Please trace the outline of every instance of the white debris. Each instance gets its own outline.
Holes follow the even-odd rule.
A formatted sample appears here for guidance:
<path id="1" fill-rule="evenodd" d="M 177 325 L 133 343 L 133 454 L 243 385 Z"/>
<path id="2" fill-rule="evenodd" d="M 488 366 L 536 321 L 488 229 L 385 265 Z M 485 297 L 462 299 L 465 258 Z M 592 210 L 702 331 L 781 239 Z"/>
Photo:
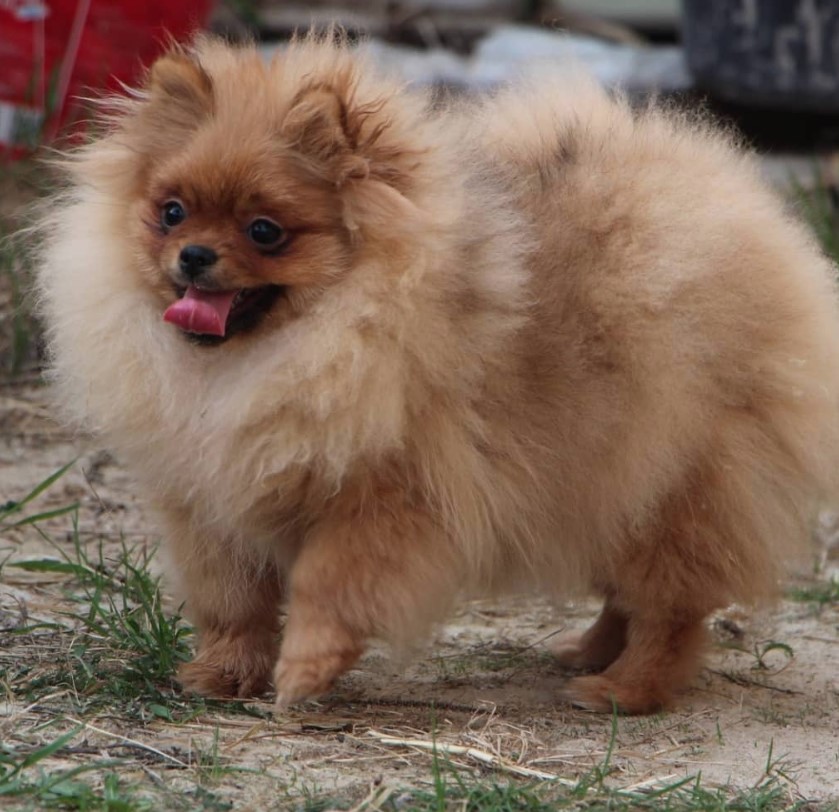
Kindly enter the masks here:
<path id="1" fill-rule="evenodd" d="M 623 89 L 632 94 L 669 93 L 687 89 L 693 85 L 680 48 L 676 46 L 639 46 L 612 43 L 591 37 L 518 25 L 504 25 L 498 27 L 478 43 L 472 55 L 462 56 L 441 48 L 420 49 L 387 44 L 379 40 L 372 40 L 362 46 L 387 70 L 401 76 L 408 82 L 422 86 L 447 85 L 477 90 L 490 88 L 516 77 L 523 68 L 541 64 L 550 65 L 552 69 L 585 70 L 607 87 Z M 283 44 L 262 45 L 263 53 L 267 59 Z"/>

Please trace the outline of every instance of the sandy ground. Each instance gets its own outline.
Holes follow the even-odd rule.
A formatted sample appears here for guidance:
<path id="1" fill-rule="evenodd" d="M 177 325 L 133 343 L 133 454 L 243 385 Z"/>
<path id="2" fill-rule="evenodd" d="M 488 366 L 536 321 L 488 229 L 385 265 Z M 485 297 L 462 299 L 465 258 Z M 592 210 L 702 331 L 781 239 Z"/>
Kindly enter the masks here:
<path id="1" fill-rule="evenodd" d="M 572 779 L 604 760 L 612 731 L 612 719 L 575 710 L 556 701 L 557 688 L 567 676 L 552 663 L 546 645 L 556 631 L 586 627 L 597 611 L 594 603 L 552 607 L 538 598 L 521 598 L 500 603 L 469 603 L 408 666 L 398 664 L 376 649 L 326 697 L 275 720 L 219 711 L 180 725 L 157 719 L 140 723 L 114 715 L 87 719 L 86 740 L 99 748 L 128 739 L 164 755 L 157 766 L 137 765 L 138 778 L 150 770 L 170 787 L 189 786 L 189 770 L 178 773 L 175 762 L 195 766 L 195 754 L 215 746 L 224 764 L 259 769 L 258 779 L 233 771 L 216 777 L 213 791 L 239 808 L 265 808 L 265 798 L 279 799 L 326 793 L 359 797 L 374 777 L 394 787 L 428 785 L 432 756 L 421 749 L 385 743 L 381 737 L 431 741 L 474 747 L 494 755 L 508 773 L 520 767 Z M 609 782 L 622 787 L 701 772 L 704 782 L 748 788 L 762 779 L 769 759 L 788 785 L 791 798 L 826 800 L 839 797 L 839 604 L 787 600 L 773 612 L 757 616 L 733 607 L 713 621 L 715 645 L 698 680 L 673 711 L 653 717 L 619 719 Z M 45 390 L 33 382 L 22 385 L 0 384 L 0 502 L 21 497 L 64 463 L 78 457 L 79 463 L 35 504 L 40 510 L 80 501 L 79 527 L 82 537 L 154 545 L 158 540 L 126 473 L 110 455 L 73 439 L 51 422 Z M 62 610 L 62 577 L 5 567 L 0 574 L 0 631 L 14 627 L 15 618 L 54 620 Z M 4 638 L 0 633 L 0 682 L 5 682 L 7 702 L 0 705 L 0 740 L 26 741 L 62 707 L 46 701 L 27 707 L 23 688 L 2 679 Z M 35 531 L 0 531 L 0 560 L 18 561 L 56 553 Z M 461 754 L 451 758 L 468 770 L 478 769 L 474 758 Z M 774 641 L 790 646 L 794 657 L 770 645 Z M 254 703 L 253 708 L 267 716 L 268 703 Z"/>

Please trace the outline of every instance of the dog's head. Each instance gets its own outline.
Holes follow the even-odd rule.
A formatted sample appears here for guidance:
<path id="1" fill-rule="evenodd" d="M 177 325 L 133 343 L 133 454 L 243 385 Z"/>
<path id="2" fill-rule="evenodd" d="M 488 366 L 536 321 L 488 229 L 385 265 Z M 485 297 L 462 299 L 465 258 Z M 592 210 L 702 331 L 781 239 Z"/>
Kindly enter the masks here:
<path id="1" fill-rule="evenodd" d="M 208 345 L 281 324 L 306 308 L 321 291 L 350 272 L 360 253 L 398 242 L 400 235 L 419 227 L 420 211 L 412 200 L 419 184 L 424 148 L 411 131 L 423 114 L 421 107 L 400 97 L 393 85 L 369 81 L 358 59 L 343 43 L 312 37 L 294 44 L 268 64 L 253 48 L 238 49 L 204 38 L 188 49 L 175 48 L 152 65 L 144 87 L 119 109 L 104 149 L 91 149 L 81 165 L 129 200 L 127 231 L 143 282 L 158 295 L 163 319 Z"/>

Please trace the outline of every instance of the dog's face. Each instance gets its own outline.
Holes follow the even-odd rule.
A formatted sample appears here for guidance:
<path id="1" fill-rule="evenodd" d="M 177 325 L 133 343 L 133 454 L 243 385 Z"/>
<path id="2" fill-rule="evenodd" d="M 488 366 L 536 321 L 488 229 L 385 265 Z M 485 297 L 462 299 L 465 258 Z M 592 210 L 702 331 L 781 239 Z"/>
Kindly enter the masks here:
<path id="1" fill-rule="evenodd" d="M 224 135 L 214 126 L 199 134 L 194 145 L 153 171 L 141 208 L 142 231 L 141 244 L 149 262 L 150 281 L 168 305 L 164 319 L 211 344 L 254 329 L 263 322 L 281 322 L 283 313 L 346 271 L 352 250 L 350 237 L 341 220 L 340 202 L 334 190 L 306 176 L 282 155 L 283 149 L 271 144 L 224 154 Z"/>
<path id="2" fill-rule="evenodd" d="M 353 77 L 343 72 L 327 78 L 332 82 L 306 80 L 301 88 L 277 80 L 278 67 L 265 65 L 253 54 L 241 55 L 207 71 L 198 56 L 177 52 L 161 58 L 152 68 L 145 93 L 135 112 L 121 123 L 120 143 L 127 146 L 136 191 L 132 234 L 143 280 L 160 298 L 162 318 L 191 338 L 213 347 L 237 335 L 274 328 L 301 311 L 325 288 L 348 272 L 358 246 L 364 207 L 379 198 L 402 197 L 407 177 L 398 167 L 401 151 L 380 143 L 391 122 L 379 115 L 381 105 L 352 107 Z M 374 205 L 380 217 L 387 204 L 379 200 Z"/>

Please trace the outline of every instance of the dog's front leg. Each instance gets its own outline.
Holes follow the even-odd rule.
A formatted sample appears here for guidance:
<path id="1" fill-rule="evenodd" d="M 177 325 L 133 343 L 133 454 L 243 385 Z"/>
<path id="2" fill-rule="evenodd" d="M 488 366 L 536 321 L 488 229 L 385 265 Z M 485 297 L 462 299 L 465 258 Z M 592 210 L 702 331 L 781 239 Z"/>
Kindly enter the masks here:
<path id="1" fill-rule="evenodd" d="M 276 565 L 263 557 L 248 554 L 242 547 L 205 533 L 196 533 L 186 514 L 171 512 L 164 516 L 168 530 L 168 551 L 175 565 L 180 595 L 185 601 L 185 614 L 195 625 L 198 637 L 197 650 L 193 659 L 179 668 L 178 680 L 185 689 L 202 695 L 220 697 L 250 697 L 263 693 L 270 687 L 271 671 L 277 655 L 280 630 L 279 610 L 282 591 L 282 580 Z"/>
<path id="2" fill-rule="evenodd" d="M 444 613 L 457 589 L 460 567 L 455 548 L 426 508 L 418 506 L 407 497 L 390 492 L 372 504 L 346 504 L 321 521 L 308 536 L 291 571 L 289 609 L 280 656 L 274 674 L 278 708 L 325 692 L 341 674 L 356 662 L 370 638 L 381 638 L 396 644 L 408 642 Z"/>

